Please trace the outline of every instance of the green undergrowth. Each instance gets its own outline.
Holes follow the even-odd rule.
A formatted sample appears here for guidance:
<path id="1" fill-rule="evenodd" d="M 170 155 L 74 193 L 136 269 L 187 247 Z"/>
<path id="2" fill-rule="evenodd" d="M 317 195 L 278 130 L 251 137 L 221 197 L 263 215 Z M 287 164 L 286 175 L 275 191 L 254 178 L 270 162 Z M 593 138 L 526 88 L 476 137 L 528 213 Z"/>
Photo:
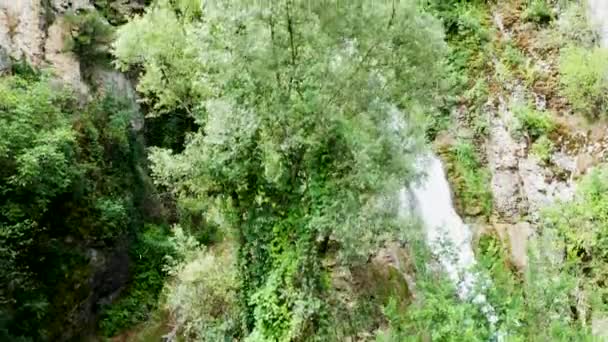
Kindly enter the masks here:
<path id="1" fill-rule="evenodd" d="M 464 120 L 478 133 L 485 134 L 485 116 L 481 108 L 488 98 L 488 86 L 484 79 L 485 71 L 489 64 L 489 46 L 491 35 L 489 9 L 489 5 L 483 1 L 445 1 L 433 0 L 426 2 L 425 8 L 443 22 L 450 51 L 445 62 L 448 68 L 446 78 L 450 90 L 444 95 L 441 116 L 434 117 L 427 131 L 427 135 L 431 140 L 441 131 L 449 129 L 454 122 L 454 112 L 464 107 Z"/>
<path id="2" fill-rule="evenodd" d="M 608 232 L 605 228 L 608 224 L 608 166 L 603 164 L 593 170 L 579 182 L 576 195 L 573 201 L 556 205 L 546 211 L 543 215 L 545 228 L 555 231 L 563 241 L 565 254 L 564 272 L 579 280 L 578 286 L 583 295 L 581 305 L 597 312 L 608 312 L 608 288 L 606 281 L 608 274 Z M 583 321 L 587 317 L 581 317 Z"/>
<path id="3" fill-rule="evenodd" d="M 164 268 L 166 256 L 173 254 L 175 250 L 169 240 L 169 229 L 163 226 L 153 225 L 146 225 L 145 230 L 138 234 L 129 252 L 132 263 L 132 277 L 129 285 L 124 291 L 124 295 L 109 306 L 102 308 L 103 312 L 99 322 L 99 328 L 104 335 L 110 337 L 130 327 L 149 319 L 151 314 L 156 310 L 159 296 L 164 284 L 166 273 Z"/>
<path id="4" fill-rule="evenodd" d="M 471 141 L 460 140 L 446 151 L 444 156 L 447 162 L 447 169 L 448 175 L 453 185 L 457 198 L 456 202 L 461 211 L 468 215 L 473 216 L 480 215 L 488 217 L 492 211 L 492 195 L 490 183 L 491 177 L 488 169 L 482 165 L 478 152 Z"/>
<path id="5" fill-rule="evenodd" d="M 489 183 L 491 175 L 483 165 L 478 150 L 473 146 L 485 138 L 488 132 L 489 124 L 488 114 L 484 109 L 491 92 L 486 75 L 491 67 L 490 54 L 492 32 L 490 14 L 490 5 L 483 1 L 429 1 L 426 8 L 443 22 L 450 51 L 446 61 L 448 68 L 448 81 L 451 86 L 451 92 L 446 97 L 443 112 L 445 116 L 435 122 L 440 124 L 431 127 L 432 134 L 426 134 L 432 138 L 439 132 L 457 126 L 469 131 L 473 139 L 461 140 L 446 150 L 444 155 L 448 171 L 448 176 L 453 186 L 457 204 L 465 214 L 489 216 L 492 210 L 492 198 Z M 451 132 L 458 135 L 462 132 Z M 460 120 L 457 124 L 454 120 Z"/>
<path id="6" fill-rule="evenodd" d="M 141 204 L 147 190 L 140 173 L 143 153 L 141 141 L 130 131 L 130 121 L 135 111 L 127 100 L 109 94 L 81 106 L 74 94 L 66 89 L 61 91 L 53 87 L 47 76 L 20 66 L 13 75 L 0 79 L 0 98 L 3 105 L 0 111 L 0 164 L 0 255 L 2 262 L 0 277 L 4 284 L 13 284 L 0 290 L 0 316 L 5 320 L 8 331 L 13 337 L 22 336 L 38 340 L 54 340 L 63 335 L 73 322 L 68 314 L 90 297 L 93 273 L 102 271 L 92 266 L 91 250 L 106 257 L 142 223 Z"/>
<path id="7" fill-rule="evenodd" d="M 86 79 L 91 77 L 90 72 L 92 68 L 101 66 L 109 66 L 111 62 L 112 58 L 109 51 L 109 46 L 113 39 L 114 29 L 99 12 L 93 10 L 80 13 L 69 13 L 65 15 L 65 19 L 70 29 L 70 34 L 67 38 L 65 44 L 65 49 L 72 52 L 77 56 Z"/>
<path id="8" fill-rule="evenodd" d="M 605 117 L 608 109 L 608 50 L 603 48 L 595 47 L 590 50 L 586 48 L 577 46 L 572 46 L 563 50 L 560 62 L 560 80 L 562 93 L 570 102 L 574 111 L 590 118 L 596 118 Z"/>
<path id="9" fill-rule="evenodd" d="M 513 113 L 517 121 L 515 129 L 516 133 L 527 136 L 532 142 L 543 136 L 549 135 L 555 128 L 555 124 L 552 118 L 551 113 L 534 109 L 530 106 L 519 105 L 512 108 Z"/>

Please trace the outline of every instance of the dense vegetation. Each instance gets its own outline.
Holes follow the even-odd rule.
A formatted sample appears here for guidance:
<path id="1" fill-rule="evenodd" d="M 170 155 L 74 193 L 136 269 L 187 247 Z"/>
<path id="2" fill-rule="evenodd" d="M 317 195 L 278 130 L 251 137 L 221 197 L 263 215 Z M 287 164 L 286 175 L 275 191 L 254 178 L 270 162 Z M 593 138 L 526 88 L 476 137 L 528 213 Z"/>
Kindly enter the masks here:
<path id="1" fill-rule="evenodd" d="M 70 28 L 65 47 L 79 58 L 84 80 L 96 84 L 97 71 L 114 67 L 132 79 L 138 94 L 137 102 L 112 89 L 96 89 L 86 98 L 57 83 L 51 75 L 14 60 L 13 70 L 0 79 L 0 341 L 86 340 L 98 337 L 137 341 L 261 341 L 495 341 L 591 341 L 594 321 L 608 313 L 608 169 L 602 165 L 585 172 L 554 176 L 576 180 L 577 192 L 570 202 L 555 201 L 538 212 L 521 212 L 512 224 L 529 223 L 535 231 L 527 246 L 525 268 L 515 264 L 500 232 L 487 150 L 496 108 L 511 114 L 509 131 L 522 147 L 520 154 L 556 171 L 555 156 L 571 140 L 562 113 L 601 124 L 605 117 L 608 61 L 578 2 L 537 0 L 496 3 L 481 0 L 369 1 L 285 1 L 275 2 L 175 0 L 117 1 L 96 0 L 91 9 L 65 15 Z M 439 266 L 437 251 L 429 250 L 421 221 L 405 212 L 400 192 L 425 180 L 419 157 L 431 153 L 432 145 L 444 161 L 458 212 L 481 228 L 475 240 L 474 293 L 466 296 Z M 545 39 L 540 48 L 526 35 L 529 30 Z M 519 88 L 523 94 L 518 101 L 504 100 Z M 542 68 L 534 61 L 539 50 L 546 54 Z M 504 11 L 504 22 L 497 23 L 491 11 Z M 447 245 L 441 253 L 450 254 L 456 246 Z M 539 107 L 537 92 L 548 102 Z"/>
<path id="2" fill-rule="evenodd" d="M 84 280 L 91 277 L 87 254 L 103 248 L 115 246 L 119 239 L 127 239 L 141 217 L 139 208 L 144 191 L 139 162 L 143 147 L 130 132 L 129 127 L 133 111 L 129 103 L 109 95 L 81 107 L 68 90 L 52 88 L 46 76 L 36 74 L 24 76 L 14 75 L 0 79 L 1 115 L 1 196 L 0 206 L 2 282 L 8 286 L 2 288 L 2 314 L 8 322 L 11 334 L 52 338 L 61 332 L 62 327 L 53 323 L 65 309 L 87 298 L 89 289 Z"/>

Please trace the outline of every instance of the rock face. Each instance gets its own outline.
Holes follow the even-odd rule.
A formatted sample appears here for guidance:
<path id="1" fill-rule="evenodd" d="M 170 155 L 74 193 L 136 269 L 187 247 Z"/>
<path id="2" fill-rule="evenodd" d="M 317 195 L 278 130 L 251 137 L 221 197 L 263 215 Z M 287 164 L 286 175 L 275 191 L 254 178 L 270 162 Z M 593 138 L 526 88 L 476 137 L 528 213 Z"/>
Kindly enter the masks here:
<path id="1" fill-rule="evenodd" d="M 511 261 L 517 268 L 521 270 L 525 268 L 527 264 L 527 251 L 529 238 L 533 235 L 534 231 L 531 225 L 527 222 L 521 222 L 514 224 L 495 224 L 495 229 L 502 241 L 507 242 Z"/>
<path id="2" fill-rule="evenodd" d="M 510 251 L 512 263 L 520 269 L 526 268 L 527 260 L 527 242 L 534 232 L 533 225 L 538 221 L 540 211 L 555 202 L 570 200 L 574 195 L 574 183 L 572 179 L 576 168 L 576 157 L 559 150 L 551 160 L 553 166 L 549 167 L 536 157 L 529 153 L 529 142 L 522 137 L 516 137 L 514 130 L 516 119 L 510 109 L 515 105 L 525 103 L 523 86 L 516 84 L 511 87 L 511 98 L 507 100 L 499 97 L 499 105 L 491 120 L 488 143 L 486 149 L 488 165 L 492 175 L 491 183 L 494 202 L 494 229 Z M 556 172 L 568 175 L 568 177 L 557 177 Z M 540 108 L 545 105 L 540 101 Z"/>
<path id="3" fill-rule="evenodd" d="M 72 11 L 87 10 L 94 9 L 94 7 L 89 0 L 51 0 L 50 2 L 53 9 L 56 13 L 62 14 L 68 11 Z"/>
<path id="4" fill-rule="evenodd" d="M 500 99 L 500 104 L 498 109 L 491 121 L 489 139 L 486 150 L 487 154 L 488 165 L 492 174 L 492 179 L 491 183 L 494 200 L 495 211 L 503 221 L 510 223 L 516 223 L 525 204 L 521 192 L 521 181 L 518 169 L 519 160 L 525 155 L 525 144 L 513 138 L 509 128 L 513 126 L 515 119 L 513 115 L 508 109 L 508 104 L 502 99 Z M 513 92 L 516 94 L 521 93 L 521 90 Z"/>
<path id="5" fill-rule="evenodd" d="M 64 44 L 69 33 L 69 28 L 63 17 L 58 17 L 47 30 L 47 37 L 45 43 L 45 59 L 52 67 L 57 76 L 65 83 L 70 85 L 80 93 L 87 94 L 89 91 L 88 87 L 82 80 L 80 69 L 80 64 L 76 56 L 71 52 L 66 50 Z"/>
<path id="6" fill-rule="evenodd" d="M 81 78 L 80 64 L 74 54 L 66 50 L 64 45 L 67 36 L 70 32 L 62 15 L 67 11 L 75 11 L 94 8 L 87 0 L 55 0 L 48 2 L 41 0 L 0 0 L 0 45 L 11 58 L 18 60 L 23 60 L 36 67 L 50 68 L 61 81 L 71 86 L 79 92 L 84 94 L 88 93 L 88 88 Z"/>
<path id="7" fill-rule="evenodd" d="M 24 58 L 30 63 L 34 65 L 40 65 L 44 57 L 44 50 L 43 45 L 45 37 L 45 23 L 44 18 L 45 10 L 42 4 L 41 0 L 20 0 L 16 1 L 4 0 L 0 2 L 0 46 L 4 47 L 11 56 L 16 59 Z"/>

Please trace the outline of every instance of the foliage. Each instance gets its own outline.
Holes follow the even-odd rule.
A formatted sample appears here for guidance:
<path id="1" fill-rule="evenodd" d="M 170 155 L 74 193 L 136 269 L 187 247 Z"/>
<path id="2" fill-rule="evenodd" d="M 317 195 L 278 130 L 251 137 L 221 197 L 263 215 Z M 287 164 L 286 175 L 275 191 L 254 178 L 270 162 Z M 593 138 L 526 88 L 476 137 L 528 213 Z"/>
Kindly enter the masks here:
<path id="1" fill-rule="evenodd" d="M 488 217 L 492 210 L 492 196 L 490 184 L 490 173 L 481 165 L 477 151 L 471 142 L 460 140 L 447 152 L 448 168 L 448 175 L 454 186 L 454 190 L 458 195 L 459 205 L 464 212 L 473 215 L 482 214 Z"/>
<path id="2" fill-rule="evenodd" d="M 486 235 L 480 239 L 477 251 L 478 264 L 472 272 L 476 275 L 478 285 L 476 291 L 492 307 L 496 322 L 492 325 L 488 316 L 476 300 L 477 296 L 461 299 L 455 295 L 456 289 L 449 279 L 432 267 L 426 266 L 433 260 L 426 247 L 414 247 L 418 262 L 415 269 L 418 300 L 405 310 L 398 308 L 393 300 L 384 310 L 389 323 L 388 329 L 378 334 L 377 341 L 385 342 L 430 340 L 453 341 L 485 341 L 494 339 L 512 341 L 592 341 L 589 326 L 574 313 L 579 304 L 576 296 L 577 278 L 564 271 L 567 267 L 561 266 L 551 254 L 557 251 L 550 238 L 540 237 L 532 241 L 527 266 L 522 275 L 510 267 L 506 251 L 496 236 Z"/>
<path id="3" fill-rule="evenodd" d="M 550 5 L 547 0 L 528 0 L 527 6 L 522 13 L 522 17 L 524 21 L 533 22 L 539 24 L 545 24 L 549 22 L 554 18 L 554 14 L 552 9 Z"/>
<path id="4" fill-rule="evenodd" d="M 138 151 L 129 131 L 129 120 L 132 110 L 124 103 L 110 96 L 81 108 L 69 92 L 52 88 L 44 75 L 25 79 L 15 76 L 0 79 L 0 194 L 0 251 L 2 263 L 1 310 L 8 319 L 9 333 L 31 337 L 36 340 L 54 339 L 62 333 L 61 328 L 66 319 L 66 313 L 87 298 L 89 289 L 86 280 L 91 276 L 86 249 L 87 244 L 102 247 L 126 233 L 138 217 L 136 206 L 141 194 L 137 192 L 141 186 L 135 167 Z"/>
<path id="5" fill-rule="evenodd" d="M 572 45 L 590 49 L 596 46 L 599 40 L 599 33 L 591 26 L 591 21 L 588 17 L 587 7 L 584 3 L 577 1 L 567 1 L 563 6 L 564 10 L 559 15 L 557 22 L 557 29 L 561 37 L 560 45 Z"/>
<path id="6" fill-rule="evenodd" d="M 182 153 L 152 148 L 153 174 L 158 185 L 169 187 L 178 198 L 198 200 L 212 223 L 233 232 L 237 245 L 239 334 L 251 340 L 293 340 L 322 338 L 327 310 L 323 301 L 325 269 L 320 262 L 331 239 L 340 247 L 340 257 L 366 259 L 371 249 L 398 228 L 395 208 L 387 203 L 395 188 L 410 181 L 414 175 L 412 159 L 424 139 L 419 124 L 421 115 L 434 112 L 444 47 L 440 28 L 430 16 L 419 13 L 412 3 L 379 4 L 360 1 L 325 4 L 297 0 L 263 8 L 243 2 L 220 2 L 205 9 L 204 20 L 192 8 L 162 0 L 143 16 L 122 27 L 113 49 L 122 68 L 142 64 L 144 72 L 139 89 L 157 113 L 188 112 L 200 128 L 187 136 Z"/>
<path id="7" fill-rule="evenodd" d="M 575 199 L 571 202 L 560 204 L 548 210 L 545 214 L 544 224 L 549 229 L 554 229 L 564 241 L 567 265 L 572 265 L 566 270 L 572 275 L 584 281 L 579 285 L 587 296 L 587 305 L 592 304 L 591 295 L 597 297 L 600 310 L 606 310 L 608 302 L 608 290 L 605 283 L 605 279 L 608 274 L 608 231 L 606 230 L 608 214 L 608 168 L 602 166 L 593 170 L 580 181 Z"/>
<path id="8" fill-rule="evenodd" d="M 534 110 L 531 106 L 517 105 L 511 109 L 517 120 L 517 126 L 514 131 L 524 134 L 533 141 L 534 141 L 544 135 L 547 135 L 555 129 L 555 125 L 550 113 L 543 111 Z"/>
<path id="9" fill-rule="evenodd" d="M 71 34 L 68 38 L 65 44 L 66 49 L 76 54 L 84 71 L 88 71 L 93 66 L 109 62 L 109 54 L 108 47 L 112 40 L 114 31 L 111 25 L 96 11 L 88 11 L 80 13 L 72 13 L 65 16 L 67 22 L 70 27 Z"/>
<path id="10" fill-rule="evenodd" d="M 509 264 L 507 251 L 495 236 L 489 235 L 481 238 L 477 254 L 482 272 L 489 275 L 492 282 L 486 292 L 487 299 L 492 305 L 498 318 L 496 330 L 510 341 L 572 341 L 591 340 L 590 332 L 583 321 L 577 321 L 570 309 L 577 305 L 575 296 L 576 280 L 562 270 L 552 253 L 557 252 L 552 240 L 545 237 L 534 238 L 530 243 L 527 266 L 521 275 Z"/>
<path id="11" fill-rule="evenodd" d="M 200 16 L 195 1 L 175 1 L 161 0 L 149 9 L 144 17 L 136 17 L 131 21 L 118 29 L 117 37 L 113 45 L 113 53 L 117 57 L 116 64 L 123 72 L 132 66 L 139 66 L 143 68 L 143 72 L 140 76 L 137 90 L 144 95 L 144 102 L 150 106 L 152 111 L 151 116 L 180 110 L 190 113 L 194 110 L 204 93 L 199 87 L 198 82 L 201 66 L 197 58 L 198 50 L 201 44 L 198 40 L 197 26 L 192 22 Z M 159 26 L 164 29 L 158 31 Z"/>
<path id="12" fill-rule="evenodd" d="M 44 224 L 39 224 L 43 216 L 49 209 L 50 202 L 61 193 L 67 190 L 76 174 L 71 162 L 76 137 L 70 126 L 69 118 L 61 108 L 61 104 L 66 102 L 65 94 L 52 91 L 45 80 L 32 83 L 17 77 L 0 78 L 0 138 L 0 220 L 0 258 L 2 262 L 0 302 L 7 315 L 12 317 L 42 317 L 47 312 L 48 300 L 37 291 L 42 286 L 33 279 L 31 266 L 27 264 L 28 256 L 36 251 L 37 241 L 47 228 Z M 38 333 L 33 319 L 31 323 L 22 323 L 25 331 L 16 331 L 10 326 L 14 333 L 29 333 L 26 329 L 31 329 Z"/>
<path id="13" fill-rule="evenodd" d="M 441 272 L 430 265 L 434 262 L 434 256 L 430 252 L 423 241 L 418 241 L 412 244 L 412 250 L 416 262 L 415 267 L 417 300 L 405 310 L 400 310 L 394 299 L 385 307 L 385 314 L 389 323 L 389 329 L 378 334 L 377 341 L 386 342 L 431 340 L 450 341 L 478 341 L 489 340 L 492 336 L 492 332 L 486 318 L 482 312 L 481 307 L 473 302 L 472 298 L 461 300 L 456 294 L 456 286 Z"/>
<path id="14" fill-rule="evenodd" d="M 554 144 L 545 134 L 535 141 L 531 147 L 531 153 L 539 158 L 542 162 L 547 163 L 549 162 L 552 154 L 555 148 Z"/>
<path id="15" fill-rule="evenodd" d="M 464 121 L 472 127 L 477 135 L 481 137 L 487 133 L 487 117 L 482 109 L 488 98 L 488 86 L 484 79 L 477 76 L 485 69 L 489 59 L 488 47 L 490 40 L 488 5 L 483 1 L 445 1 L 431 0 L 429 1 L 421 1 L 425 10 L 442 20 L 447 37 L 450 53 L 446 56 L 445 61 L 447 67 L 445 78 L 449 91 L 444 91 L 440 116 L 434 116 L 430 118 L 427 133 L 429 139 L 433 140 L 439 131 L 449 128 L 454 112 L 463 110 L 465 104 Z"/>
<path id="16" fill-rule="evenodd" d="M 110 24 L 116 26 L 124 24 L 131 15 L 143 12 L 144 7 L 151 4 L 152 0 L 137 1 L 129 0 L 93 0 L 92 3 L 102 16 L 107 19 Z"/>
<path id="17" fill-rule="evenodd" d="M 171 258 L 169 264 L 168 271 L 172 278 L 168 283 L 165 292 L 164 307 L 170 314 L 175 325 L 172 334 L 177 334 L 193 341 L 218 341 L 229 340 L 238 330 L 237 284 L 236 253 L 232 248 L 226 246 L 224 251 L 217 247 L 211 250 L 199 245 L 192 237 L 188 237 L 178 225 L 174 230 L 175 234 L 172 242 L 176 251 L 176 258 Z"/>
<path id="18" fill-rule="evenodd" d="M 99 324 L 101 330 L 104 335 L 109 337 L 113 336 L 127 328 L 134 326 L 149 319 L 151 313 L 156 309 L 160 294 L 163 287 L 166 274 L 165 265 L 166 257 L 174 254 L 174 245 L 170 242 L 168 233 L 165 227 L 154 225 L 147 225 L 144 231 L 139 233 L 135 241 L 130 247 L 130 256 L 133 261 L 131 284 L 125 289 L 126 295 L 116 301 L 106 308 L 102 308 L 102 313 Z"/>
<path id="19" fill-rule="evenodd" d="M 521 50 L 517 46 L 516 47 L 512 41 L 508 41 L 505 46 L 502 56 L 506 63 L 508 65 L 512 68 L 517 68 L 525 63 L 525 57 Z"/>
<path id="20" fill-rule="evenodd" d="M 594 48 L 591 50 L 579 47 L 568 47 L 562 51 L 560 62 L 560 72 L 561 92 L 569 101 L 575 111 L 592 118 L 597 118 L 605 115 L 608 105 L 608 50 L 601 48 Z"/>

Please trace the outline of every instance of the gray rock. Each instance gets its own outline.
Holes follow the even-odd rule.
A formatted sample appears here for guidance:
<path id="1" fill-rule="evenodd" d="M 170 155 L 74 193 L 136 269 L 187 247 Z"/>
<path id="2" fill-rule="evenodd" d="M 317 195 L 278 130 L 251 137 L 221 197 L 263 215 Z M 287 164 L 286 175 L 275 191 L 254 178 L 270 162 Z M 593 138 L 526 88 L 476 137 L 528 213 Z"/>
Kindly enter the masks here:
<path id="1" fill-rule="evenodd" d="M 98 68 L 92 72 L 97 83 L 97 86 L 102 93 L 110 93 L 122 97 L 126 97 L 131 102 L 136 114 L 131 119 L 131 126 L 134 131 L 138 132 L 142 130 L 144 126 L 144 118 L 139 109 L 140 109 L 137 93 L 132 83 L 124 74 L 117 71 Z"/>
<path id="2" fill-rule="evenodd" d="M 43 62 L 43 46 L 45 34 L 43 29 L 45 25 L 44 15 L 44 11 L 41 0 L 5 0 L 0 2 L 0 46 L 4 47 L 10 56 L 16 59 L 25 58 L 31 65 L 38 66 Z"/>
<path id="3" fill-rule="evenodd" d="M 527 200 L 528 205 L 528 209 L 533 218 L 538 218 L 540 210 L 558 200 L 563 201 L 567 201 L 573 198 L 575 185 L 570 181 L 560 181 L 555 179 L 553 173 L 548 169 L 541 166 L 539 160 L 535 157 L 531 156 L 520 160 L 519 165 L 519 173 L 522 183 L 522 192 Z"/>
<path id="4" fill-rule="evenodd" d="M 515 170 L 493 170 L 491 185 L 493 194 L 495 211 L 507 222 L 514 222 L 519 216 L 521 198 L 520 200 L 519 176 Z"/>
<path id="5" fill-rule="evenodd" d="M 1 46 L 0 47 L 0 75 L 3 74 L 10 72 L 10 70 L 12 65 L 12 61 L 9 55 L 5 49 Z"/>
<path id="6" fill-rule="evenodd" d="M 519 222 L 514 224 L 495 224 L 494 227 L 504 244 L 508 246 L 511 261 L 519 270 L 523 270 L 526 268 L 528 260 L 528 244 L 530 237 L 534 234 L 534 230 L 529 222 Z"/>
<path id="7" fill-rule="evenodd" d="M 490 139 L 487 147 L 488 161 L 491 169 L 513 169 L 517 168 L 518 160 L 522 153 L 524 145 L 513 138 L 507 129 L 505 125 L 497 124 L 490 129 Z"/>
<path id="8" fill-rule="evenodd" d="M 87 10 L 94 9 L 93 5 L 91 4 L 89 0 L 51 0 L 51 5 L 54 10 L 58 13 L 64 13 L 68 11 L 72 11 Z"/>
<path id="9" fill-rule="evenodd" d="M 551 161 L 554 165 L 571 174 L 573 174 L 576 170 L 576 158 L 565 153 L 561 152 L 555 152 L 551 157 Z"/>

